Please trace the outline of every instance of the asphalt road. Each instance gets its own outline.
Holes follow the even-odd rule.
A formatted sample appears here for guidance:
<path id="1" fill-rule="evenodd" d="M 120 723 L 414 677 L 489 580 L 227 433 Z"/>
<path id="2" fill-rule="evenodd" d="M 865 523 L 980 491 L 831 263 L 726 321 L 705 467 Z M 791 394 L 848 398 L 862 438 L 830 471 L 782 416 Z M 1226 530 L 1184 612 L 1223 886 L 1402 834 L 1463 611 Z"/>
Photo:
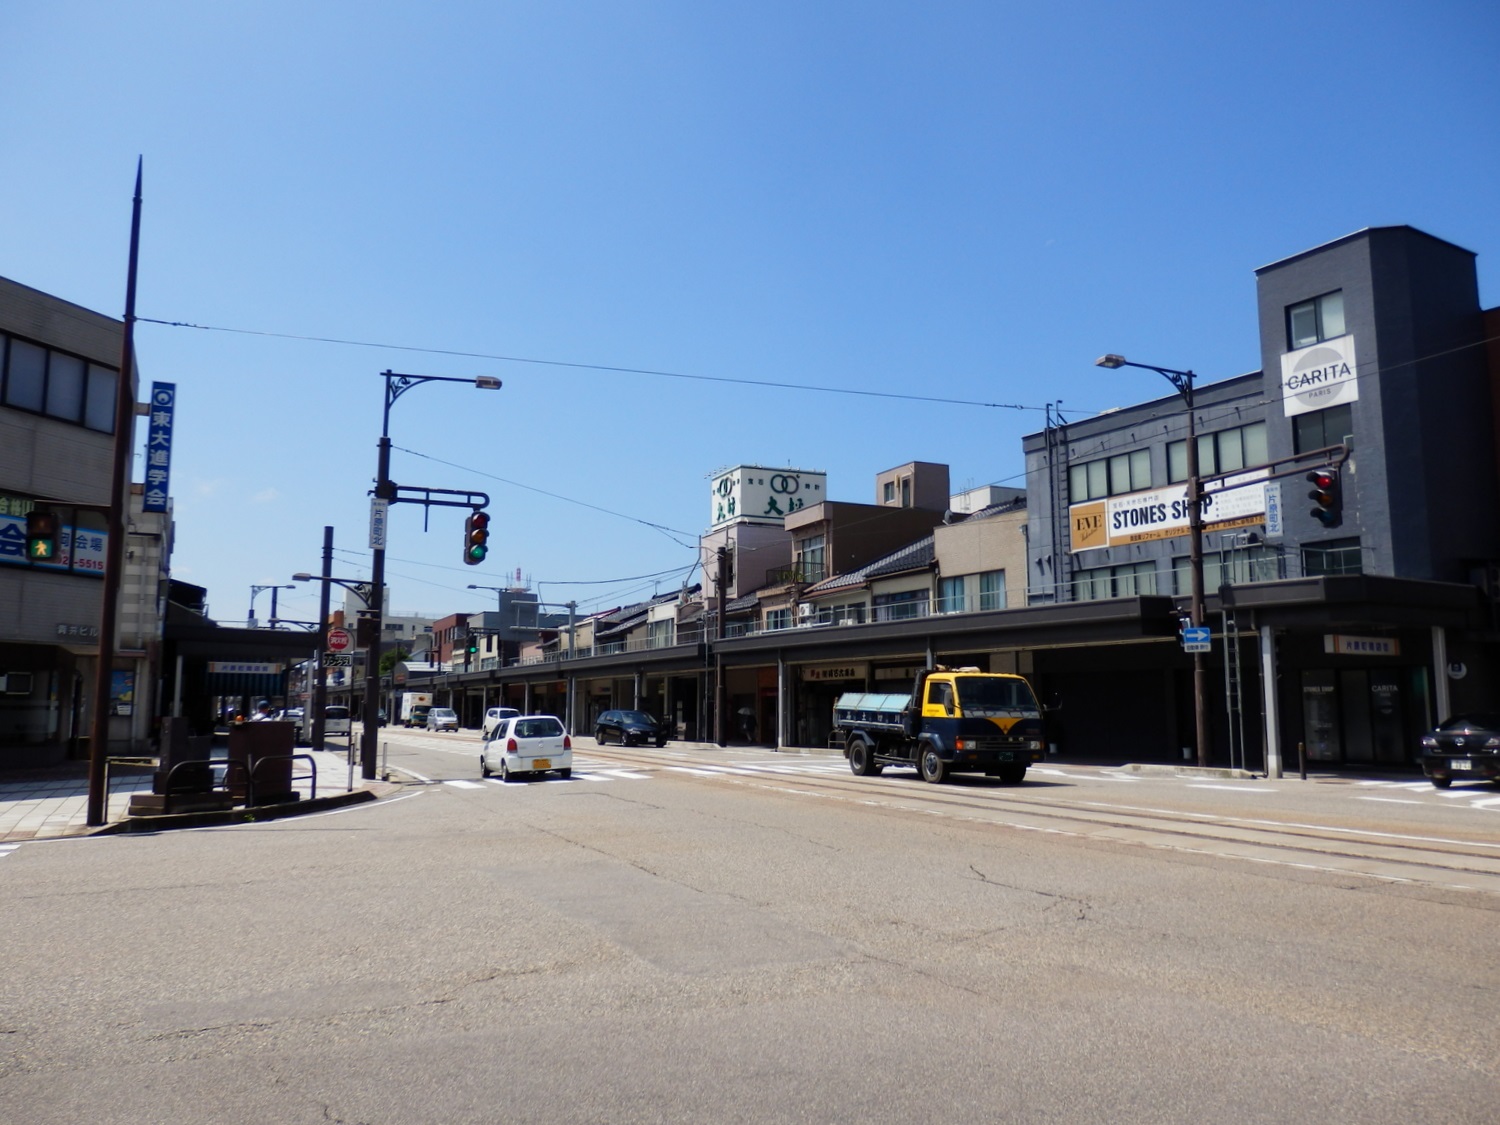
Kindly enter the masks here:
<path id="1" fill-rule="evenodd" d="M 0 858 L 0 1117 L 9 1122 L 434 1122 L 1263 1122 L 1489 1122 L 1500 1118 L 1495 934 L 1500 931 L 1500 814 L 1487 789 L 1446 797 L 1408 787 L 1119 778 L 1108 771 L 1057 769 L 1016 788 L 979 780 L 934 788 L 905 771 L 854 779 L 837 758 L 736 751 L 599 749 L 578 739 L 573 778 L 508 784 L 479 780 L 475 737 L 390 731 L 389 761 L 413 780 L 398 796 L 336 813 L 237 828 L 22 844 Z"/>

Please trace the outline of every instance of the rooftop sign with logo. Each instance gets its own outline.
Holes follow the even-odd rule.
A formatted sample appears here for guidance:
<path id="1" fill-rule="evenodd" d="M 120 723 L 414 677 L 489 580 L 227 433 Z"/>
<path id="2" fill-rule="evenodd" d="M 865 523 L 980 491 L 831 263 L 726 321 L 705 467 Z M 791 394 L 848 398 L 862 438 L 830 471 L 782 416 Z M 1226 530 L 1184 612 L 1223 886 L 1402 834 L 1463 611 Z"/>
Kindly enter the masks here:
<path id="1" fill-rule="evenodd" d="M 826 474 L 795 469 L 740 466 L 715 473 L 712 479 L 712 510 L 711 527 L 716 528 L 734 522 L 748 522 L 780 526 L 786 516 L 807 506 L 826 500 Z"/>

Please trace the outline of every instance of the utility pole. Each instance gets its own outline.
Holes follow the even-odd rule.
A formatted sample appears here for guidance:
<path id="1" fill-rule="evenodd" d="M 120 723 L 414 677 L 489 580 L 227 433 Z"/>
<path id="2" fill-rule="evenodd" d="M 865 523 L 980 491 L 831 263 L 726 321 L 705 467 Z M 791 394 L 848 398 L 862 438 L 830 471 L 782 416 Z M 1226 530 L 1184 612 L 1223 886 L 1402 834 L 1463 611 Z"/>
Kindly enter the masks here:
<path id="1" fill-rule="evenodd" d="M 88 791 L 86 822 L 90 827 L 105 825 L 107 814 L 106 769 L 120 588 L 123 584 L 125 510 L 132 446 L 134 411 L 134 356 L 133 341 L 142 196 L 143 159 L 138 158 L 128 259 L 126 303 L 123 324 L 121 360 L 116 391 L 115 424 L 110 504 L 107 516 L 107 542 L 89 750 Z"/>
<path id="2" fill-rule="evenodd" d="M 725 613 L 728 597 L 727 587 L 728 577 L 728 551 L 726 545 L 717 548 L 717 576 L 716 581 L 719 604 L 716 631 L 715 656 L 715 735 L 717 744 L 721 747 L 727 746 L 727 689 L 723 664 L 722 645 L 726 632 Z"/>

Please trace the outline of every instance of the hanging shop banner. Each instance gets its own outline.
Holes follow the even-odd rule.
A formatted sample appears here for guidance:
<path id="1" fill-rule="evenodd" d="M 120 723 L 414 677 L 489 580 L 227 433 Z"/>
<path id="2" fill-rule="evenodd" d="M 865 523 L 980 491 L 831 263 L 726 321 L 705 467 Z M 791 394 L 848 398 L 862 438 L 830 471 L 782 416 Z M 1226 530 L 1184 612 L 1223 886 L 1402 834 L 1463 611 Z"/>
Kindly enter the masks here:
<path id="1" fill-rule="evenodd" d="M 1284 415 L 1289 417 L 1355 401 L 1359 396 L 1353 335 L 1346 335 L 1282 355 L 1281 383 Z"/>
<path id="2" fill-rule="evenodd" d="M 1186 483 L 1167 488 L 1116 496 L 1074 505 L 1069 508 L 1071 550 L 1075 552 L 1183 536 L 1189 533 L 1189 508 Z M 1217 531 L 1264 523 L 1267 511 L 1268 469 L 1259 469 L 1207 483 L 1202 500 L 1203 529 Z"/>
<path id="3" fill-rule="evenodd" d="M 0 564 L 10 564 L 54 572 L 69 572 L 103 578 L 105 566 L 107 536 L 104 531 L 77 527 L 64 522 L 59 529 L 57 558 L 46 561 L 33 561 L 26 558 L 26 513 L 37 506 L 35 501 L 0 494 Z"/>
<path id="4" fill-rule="evenodd" d="M 176 387 L 174 383 L 154 382 L 152 386 L 146 449 L 145 479 L 143 493 L 143 512 L 166 512 L 168 507 L 171 451 L 174 420 Z"/>
<path id="5" fill-rule="evenodd" d="M 834 665 L 804 666 L 800 670 L 800 678 L 804 682 L 863 680 L 868 677 L 869 664 L 865 663 L 845 663 Z"/>

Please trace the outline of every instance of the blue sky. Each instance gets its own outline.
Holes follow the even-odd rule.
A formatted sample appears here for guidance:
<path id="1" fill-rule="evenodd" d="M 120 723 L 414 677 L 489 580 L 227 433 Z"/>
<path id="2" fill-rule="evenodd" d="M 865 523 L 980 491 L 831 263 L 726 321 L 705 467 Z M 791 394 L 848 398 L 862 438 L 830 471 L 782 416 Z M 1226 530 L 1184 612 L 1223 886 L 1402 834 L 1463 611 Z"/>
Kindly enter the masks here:
<path id="1" fill-rule="evenodd" d="M 137 326 L 141 376 L 179 384 L 173 482 L 178 530 L 173 574 L 206 587 L 216 619 L 243 620 L 252 587 L 318 569 L 323 525 L 335 526 L 339 576 L 363 576 L 383 370 L 505 380 L 499 393 L 440 383 L 412 389 L 392 411 L 393 479 L 412 486 L 488 491 L 496 524 L 488 563 L 461 564 L 462 511 L 394 508 L 387 565 L 394 611 L 439 614 L 483 609 L 517 570 L 545 599 L 608 607 L 675 587 L 694 565 L 714 469 L 742 463 L 826 470 L 832 499 L 872 502 L 876 472 L 916 459 L 950 464 L 953 487 L 1022 483 L 1021 435 L 1041 429 L 1049 402 L 1071 419 L 1171 392 L 1151 373 L 1095 369 L 1107 350 L 1216 379 L 1258 367 L 1253 269 L 1367 226 L 1408 223 L 1479 253 L 1481 300 L 1500 305 L 1500 11 L 1491 0 L 1339 3 L 900 3 L 504 2 L 224 3 L 51 1 L 5 7 L 0 92 L 0 275 L 114 316 L 122 315 L 131 191 L 138 154 L 146 167 L 138 316 L 210 327 Z M 315 617 L 316 592 L 282 591 L 282 616 Z M 973 406 L 802 389 L 812 387 L 979 402 Z"/>

